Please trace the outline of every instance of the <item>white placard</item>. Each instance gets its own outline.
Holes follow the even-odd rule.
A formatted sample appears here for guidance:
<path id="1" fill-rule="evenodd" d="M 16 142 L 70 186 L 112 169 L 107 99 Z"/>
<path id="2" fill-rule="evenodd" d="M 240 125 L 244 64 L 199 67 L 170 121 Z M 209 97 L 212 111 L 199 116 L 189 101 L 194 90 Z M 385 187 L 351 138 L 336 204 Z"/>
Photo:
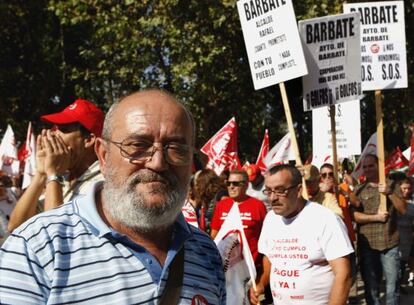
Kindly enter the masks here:
<path id="1" fill-rule="evenodd" d="M 361 58 L 362 64 L 361 68 L 362 88 L 364 91 L 400 88 L 407 88 L 407 82 L 406 44 L 405 35 L 404 6 L 404 1 L 389 1 L 385 2 L 378 2 L 360 3 L 344 4 L 344 12 L 350 12 L 355 11 L 361 13 Z"/>
<path id="2" fill-rule="evenodd" d="M 338 158 L 345 158 L 353 155 L 357 155 L 361 154 L 360 107 L 359 99 L 345 103 L 335 105 L 336 109 L 335 115 L 336 129 L 337 153 Z M 312 127 L 313 149 L 312 154 L 324 159 L 333 154 L 332 147 L 331 125 L 330 124 L 329 107 L 313 109 L 312 114 Z"/>
<path id="3" fill-rule="evenodd" d="M 359 13 L 351 13 L 299 21 L 299 31 L 309 72 L 310 73 L 302 78 L 303 86 L 303 100 L 304 112 L 317 108 L 354 100 L 358 99 L 361 95 L 361 79 L 360 30 Z"/>
<path id="4" fill-rule="evenodd" d="M 255 89 L 260 89 L 307 74 L 307 70 L 296 22 L 296 19 L 291 0 L 262 0 L 258 1 L 246 0 L 241 0 L 237 2 L 239 16 L 241 24 L 249 61 L 250 68 Z"/>

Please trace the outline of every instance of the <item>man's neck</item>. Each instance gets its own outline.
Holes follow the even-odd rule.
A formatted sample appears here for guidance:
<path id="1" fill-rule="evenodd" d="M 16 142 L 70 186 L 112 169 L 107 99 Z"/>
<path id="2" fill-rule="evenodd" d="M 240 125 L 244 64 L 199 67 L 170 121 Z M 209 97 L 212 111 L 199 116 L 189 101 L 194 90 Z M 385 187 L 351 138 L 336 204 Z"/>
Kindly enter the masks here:
<path id="1" fill-rule="evenodd" d="M 234 201 L 240 203 L 248 199 L 249 197 L 249 196 L 245 194 L 236 198 L 232 198 L 233 200 Z"/>
<path id="2" fill-rule="evenodd" d="M 172 226 L 165 228 L 160 229 L 156 229 L 146 232 L 139 231 L 121 224 L 112 218 L 110 214 L 106 212 L 104 208 L 103 208 L 101 192 L 98 192 L 95 198 L 98 212 L 102 219 L 106 224 L 117 232 L 121 234 L 125 235 L 134 242 L 138 244 L 144 248 L 156 258 L 159 262 L 162 267 L 164 265 L 168 250 L 173 230 Z"/>
<path id="3" fill-rule="evenodd" d="M 367 178 L 367 183 L 374 184 L 378 184 L 379 182 L 379 178 L 377 177 L 373 177 L 371 178 Z"/>
<path id="4" fill-rule="evenodd" d="M 72 168 L 70 170 L 69 181 L 72 182 L 76 180 L 84 174 L 93 163 L 97 160 L 95 156 L 87 158 L 89 157 L 85 156 L 85 159 L 83 159 L 81 164 L 77 164 Z"/>
<path id="5" fill-rule="evenodd" d="M 299 199 L 298 200 L 297 208 L 293 213 L 283 218 L 290 219 L 297 216 L 303 209 L 305 207 L 306 201 L 304 198 L 301 198 Z"/>

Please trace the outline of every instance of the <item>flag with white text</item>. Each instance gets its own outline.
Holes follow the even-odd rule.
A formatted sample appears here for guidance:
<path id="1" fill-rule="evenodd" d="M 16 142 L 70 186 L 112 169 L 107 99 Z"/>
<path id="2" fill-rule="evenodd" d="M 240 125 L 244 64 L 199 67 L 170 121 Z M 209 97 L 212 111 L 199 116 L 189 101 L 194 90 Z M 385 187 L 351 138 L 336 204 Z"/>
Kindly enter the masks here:
<path id="1" fill-rule="evenodd" d="M 241 169 L 241 164 L 239 160 L 238 154 L 237 143 L 237 123 L 234 117 L 224 125 L 200 150 L 207 155 L 209 159 L 206 168 L 211 169 L 219 176 L 225 169 L 231 170 L 236 169 Z"/>
<path id="2" fill-rule="evenodd" d="M 250 281 L 254 281 L 256 277 L 256 271 L 252 255 L 244 232 L 238 204 L 235 202 L 225 220 L 214 240 L 222 257 L 226 279 L 227 305 L 233 305 L 250 304 L 249 299 L 249 295 Z"/>

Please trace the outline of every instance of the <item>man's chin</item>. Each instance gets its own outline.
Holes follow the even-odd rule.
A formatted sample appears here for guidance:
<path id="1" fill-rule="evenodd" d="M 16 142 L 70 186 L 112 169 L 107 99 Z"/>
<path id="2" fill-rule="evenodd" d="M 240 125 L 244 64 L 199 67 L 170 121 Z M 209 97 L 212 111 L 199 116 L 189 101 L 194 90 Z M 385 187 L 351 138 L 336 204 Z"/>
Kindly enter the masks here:
<path id="1" fill-rule="evenodd" d="M 140 196 L 142 200 L 141 204 L 147 208 L 155 208 L 164 206 L 168 200 L 168 193 L 164 192 L 156 191 L 149 191 L 145 192 L 140 192 Z"/>

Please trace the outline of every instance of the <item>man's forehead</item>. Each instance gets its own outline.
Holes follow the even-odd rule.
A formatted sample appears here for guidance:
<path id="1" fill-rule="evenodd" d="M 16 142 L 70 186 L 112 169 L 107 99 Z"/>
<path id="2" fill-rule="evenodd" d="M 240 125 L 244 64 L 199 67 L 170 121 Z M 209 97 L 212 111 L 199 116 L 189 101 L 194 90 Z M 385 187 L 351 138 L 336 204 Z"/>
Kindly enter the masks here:
<path id="1" fill-rule="evenodd" d="M 268 174 L 265 178 L 265 184 L 266 186 L 271 188 L 278 187 L 282 187 L 289 184 L 291 182 L 292 178 L 291 173 L 287 170 L 280 170 L 280 171 L 272 175 Z"/>
<path id="2" fill-rule="evenodd" d="M 191 136 L 192 129 L 190 120 L 183 106 L 169 97 L 164 95 L 157 95 L 152 99 L 148 96 L 134 95 L 121 102 L 113 119 L 114 133 L 116 133 L 117 127 L 122 129 L 126 128 L 128 133 L 133 133 L 137 132 L 151 134 L 161 132 L 167 133 L 173 136 L 181 137 Z"/>
<path id="3" fill-rule="evenodd" d="M 231 173 L 229 176 L 229 181 L 230 179 L 230 178 L 242 180 L 244 180 L 244 176 L 241 174 L 235 173 Z"/>
<path id="4" fill-rule="evenodd" d="M 329 168 L 326 167 L 321 169 L 321 173 L 324 172 L 329 172 L 327 173 L 332 172 L 334 171 Z"/>

